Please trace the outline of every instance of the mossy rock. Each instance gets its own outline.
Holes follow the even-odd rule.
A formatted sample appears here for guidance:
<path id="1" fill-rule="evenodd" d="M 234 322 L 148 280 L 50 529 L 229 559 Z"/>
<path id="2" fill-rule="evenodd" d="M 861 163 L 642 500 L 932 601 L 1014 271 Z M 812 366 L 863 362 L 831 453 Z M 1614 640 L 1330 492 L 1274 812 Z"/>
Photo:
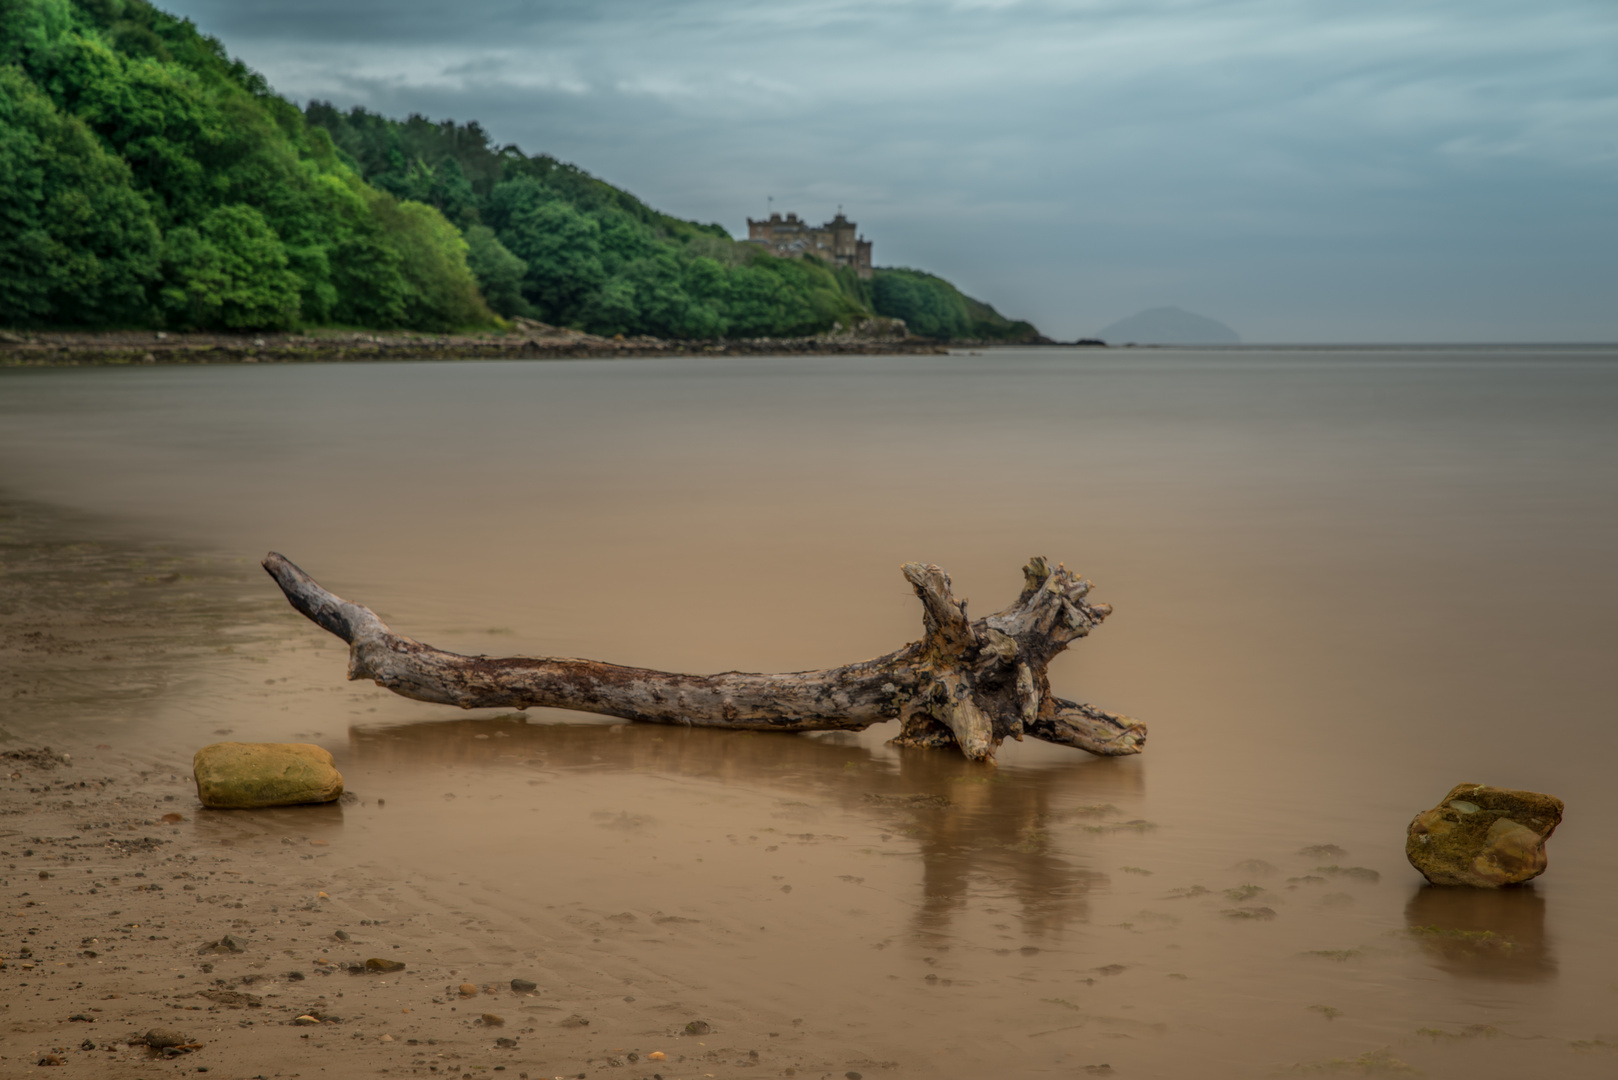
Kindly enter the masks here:
<path id="1" fill-rule="evenodd" d="M 1564 804 L 1555 797 L 1539 793 L 1468 783 L 1455 786 L 1436 807 L 1418 814 L 1408 828 L 1406 851 L 1409 862 L 1433 884 L 1494 888 L 1526 882 L 1544 872 L 1548 861 L 1545 843 L 1562 819 Z"/>
<path id="2" fill-rule="evenodd" d="M 209 808 L 257 808 L 336 801 L 343 793 L 343 780 L 330 753 L 317 745 L 302 743 L 249 743 L 225 742 L 202 747 L 194 756 L 194 772 L 199 800 Z"/>

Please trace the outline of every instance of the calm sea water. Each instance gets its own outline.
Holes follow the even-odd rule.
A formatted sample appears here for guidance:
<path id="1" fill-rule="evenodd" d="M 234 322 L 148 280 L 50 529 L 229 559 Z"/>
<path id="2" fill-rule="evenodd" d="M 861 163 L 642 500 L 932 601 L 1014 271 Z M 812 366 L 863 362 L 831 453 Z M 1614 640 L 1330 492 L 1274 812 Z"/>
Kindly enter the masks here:
<path id="1" fill-rule="evenodd" d="M 321 827 L 363 848 L 366 872 L 420 892 L 468 892 L 499 933 L 464 945 L 472 962 L 565 952 L 741 1026 L 801 1028 L 881 1076 L 1080 1075 L 1236 1077 L 1417 1068 L 1435 1077 L 1610 1076 L 1618 1067 L 1618 835 L 1610 792 L 1618 764 L 1618 349 L 991 351 L 981 356 L 0 370 L 0 598 L 12 620 L 64 627 L 62 649 L 7 654 L 0 726 L 13 741 L 105 741 L 182 768 L 194 747 L 221 737 L 320 741 L 368 801 Z M 1011 600 L 1030 554 L 1081 568 L 1117 614 L 1051 668 L 1056 693 L 1144 719 L 1152 730 L 1145 754 L 1113 762 L 1034 742 L 1007 745 L 997 769 L 885 746 L 881 727 L 856 736 L 766 736 L 621 725 L 565 713 L 461 713 L 344 682 L 341 648 L 287 609 L 255 563 L 268 548 L 282 551 L 338 593 L 372 606 L 400 632 L 458 651 L 577 655 L 682 671 L 805 669 L 874 656 L 917 636 L 920 615 L 897 567 L 910 558 L 942 564 L 979 614 Z M 1402 857 L 1405 824 L 1462 780 L 1546 791 L 1568 803 L 1547 874 L 1529 889 L 1480 893 L 1429 889 Z"/>

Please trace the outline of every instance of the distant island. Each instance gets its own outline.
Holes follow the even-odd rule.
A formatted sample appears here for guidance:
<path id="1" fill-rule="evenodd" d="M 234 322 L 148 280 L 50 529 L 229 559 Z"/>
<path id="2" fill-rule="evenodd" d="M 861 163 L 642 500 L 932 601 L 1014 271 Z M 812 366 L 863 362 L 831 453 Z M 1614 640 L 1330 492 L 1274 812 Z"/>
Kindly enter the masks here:
<path id="1" fill-rule="evenodd" d="M 1152 308 L 1111 324 L 1099 332 L 1098 336 L 1110 344 L 1171 345 L 1233 345 L 1242 343 L 1238 333 L 1219 321 L 1174 307 L 1165 306 Z"/>
<path id="2" fill-rule="evenodd" d="M 675 219 L 571 164 L 495 143 L 478 123 L 390 117 L 316 101 L 300 109 L 192 24 L 141 0 L 54 0 L 0 5 L 0 281 L 0 330 L 21 331 L 135 330 L 248 335 L 335 327 L 437 334 L 508 330 L 521 318 L 600 337 L 690 341 L 804 339 L 896 319 L 930 342 L 1016 343 L 1044 341 L 1030 323 L 1010 319 L 925 271 L 870 266 L 870 246 L 843 217 L 790 238 L 770 230 L 771 243 L 736 241 L 723 226 Z"/>

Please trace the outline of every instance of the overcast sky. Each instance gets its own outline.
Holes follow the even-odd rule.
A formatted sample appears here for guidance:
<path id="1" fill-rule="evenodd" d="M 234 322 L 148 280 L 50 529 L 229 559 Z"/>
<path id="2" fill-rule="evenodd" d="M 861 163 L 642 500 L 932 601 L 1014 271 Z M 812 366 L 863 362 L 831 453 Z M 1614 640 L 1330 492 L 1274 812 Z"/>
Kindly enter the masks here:
<path id="1" fill-rule="evenodd" d="M 721 223 L 738 237 L 767 204 L 821 221 L 842 205 L 873 242 L 877 264 L 927 268 L 1058 338 L 1082 335 L 1149 306 L 1176 305 L 1227 322 L 1250 342 L 1618 340 L 1618 4 L 1611 0 L 977 0 L 456 0 L 158 0 L 199 24 L 291 98 L 482 122 L 498 140 L 573 162 L 671 214 Z"/>

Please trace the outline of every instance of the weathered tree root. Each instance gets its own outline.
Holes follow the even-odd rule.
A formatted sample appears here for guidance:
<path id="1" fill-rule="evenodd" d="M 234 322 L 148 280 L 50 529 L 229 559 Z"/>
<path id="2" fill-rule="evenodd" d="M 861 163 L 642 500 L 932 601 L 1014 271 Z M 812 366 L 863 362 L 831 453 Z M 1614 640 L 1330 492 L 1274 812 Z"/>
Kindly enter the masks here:
<path id="1" fill-rule="evenodd" d="M 271 552 L 262 563 L 296 610 L 350 644 L 349 680 L 368 679 L 407 698 L 466 707 L 554 707 L 608 715 L 628 720 L 760 731 L 858 730 L 896 718 L 902 727 L 893 744 L 904 746 L 957 746 L 971 760 L 991 760 L 1003 739 L 1028 736 L 1109 756 L 1140 753 L 1147 729 L 1138 721 L 1052 696 L 1045 668 L 1053 658 L 1111 614 L 1110 605 L 1088 602 L 1089 582 L 1037 556 L 1028 563 L 1022 594 L 1005 610 L 973 622 L 952 594 L 950 578 L 940 567 L 911 562 L 901 568 L 924 606 L 924 638 L 876 659 L 828 670 L 772 674 L 729 672 L 706 676 L 678 674 L 570 658 L 461 656 L 395 634 L 369 609 L 333 596 L 284 556 Z"/>

